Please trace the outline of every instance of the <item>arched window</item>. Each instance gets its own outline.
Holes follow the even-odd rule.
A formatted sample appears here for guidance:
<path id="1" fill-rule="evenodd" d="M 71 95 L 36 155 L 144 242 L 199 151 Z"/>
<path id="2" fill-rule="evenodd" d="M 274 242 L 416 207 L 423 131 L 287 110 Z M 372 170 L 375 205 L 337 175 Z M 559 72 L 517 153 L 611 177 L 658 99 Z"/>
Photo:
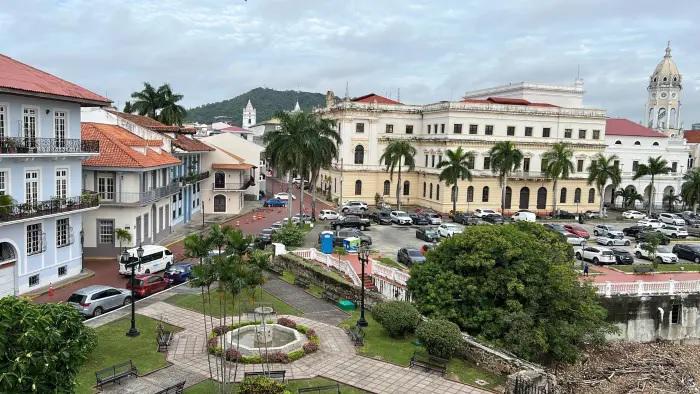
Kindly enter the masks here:
<path id="1" fill-rule="evenodd" d="M 588 197 L 588 203 L 594 203 L 595 199 L 595 190 L 594 188 L 590 188 L 589 190 Z"/>
<path id="2" fill-rule="evenodd" d="M 467 190 L 467 202 L 473 202 L 474 196 L 474 190 L 473 186 L 469 186 Z"/>
<path id="3" fill-rule="evenodd" d="M 581 201 L 581 190 L 580 188 L 576 188 L 575 191 L 574 199 L 574 203 L 580 203 Z"/>
<path id="4" fill-rule="evenodd" d="M 489 188 L 488 186 L 484 186 L 482 190 L 482 202 L 488 202 L 489 198 Z"/>
<path id="5" fill-rule="evenodd" d="M 424 199 L 426 196 L 426 182 L 424 182 L 423 185 L 423 192 L 422 194 Z"/>
<path id="6" fill-rule="evenodd" d="M 527 187 L 522 187 L 520 191 L 520 198 L 519 209 L 528 209 L 529 207 L 529 188 Z"/>
<path id="7" fill-rule="evenodd" d="M 505 190 L 505 195 L 504 208 L 506 209 L 510 209 L 512 204 L 512 190 L 510 186 L 507 186 Z"/>
<path id="8" fill-rule="evenodd" d="M 410 193 L 410 182 L 408 181 L 404 181 L 403 186 L 403 194 L 404 196 L 408 196 Z"/>
<path id="9" fill-rule="evenodd" d="M 355 191 L 355 195 L 361 195 L 362 193 L 362 181 L 360 180 L 356 180 L 355 184 L 355 188 L 354 193 Z"/>
<path id="10" fill-rule="evenodd" d="M 436 186 L 436 200 L 440 201 L 440 186 L 438 183 Z"/>
<path id="11" fill-rule="evenodd" d="M 547 190 L 545 187 L 541 187 L 538 189 L 537 196 L 537 203 L 536 208 L 539 209 L 546 209 Z"/>
<path id="12" fill-rule="evenodd" d="M 364 162 L 364 148 L 362 145 L 358 145 L 355 147 L 354 156 L 354 164 L 363 164 Z"/>
<path id="13" fill-rule="evenodd" d="M 659 143 L 657 142 L 655 142 L 651 145 L 655 146 L 659 146 Z"/>
<path id="14" fill-rule="evenodd" d="M 671 108 L 670 111 L 670 117 L 669 124 L 669 128 L 675 128 L 676 126 L 676 110 L 675 108 Z"/>
<path id="15" fill-rule="evenodd" d="M 433 185 L 434 184 L 430 183 L 429 190 L 429 198 L 432 199 L 433 197 Z"/>
<path id="16" fill-rule="evenodd" d="M 562 188 L 560 191 L 560 203 L 566 203 L 567 195 L 567 190 L 566 188 Z"/>
<path id="17" fill-rule="evenodd" d="M 451 187 L 451 198 L 450 202 L 455 202 L 457 198 L 458 193 L 458 189 L 456 185 Z"/>
<path id="18" fill-rule="evenodd" d="M 623 143 L 619 140 L 618 140 L 614 143 L 617 145 L 621 145 Z"/>
<path id="19" fill-rule="evenodd" d="M 214 196 L 214 212 L 226 212 L 226 196 L 222 195 L 218 195 Z"/>
<path id="20" fill-rule="evenodd" d="M 385 196 L 390 194 L 390 182 L 389 180 L 385 180 L 383 184 L 383 195 L 385 195 Z"/>
<path id="21" fill-rule="evenodd" d="M 641 145 L 640 141 L 636 141 L 635 140 L 634 145 L 637 146 Z"/>

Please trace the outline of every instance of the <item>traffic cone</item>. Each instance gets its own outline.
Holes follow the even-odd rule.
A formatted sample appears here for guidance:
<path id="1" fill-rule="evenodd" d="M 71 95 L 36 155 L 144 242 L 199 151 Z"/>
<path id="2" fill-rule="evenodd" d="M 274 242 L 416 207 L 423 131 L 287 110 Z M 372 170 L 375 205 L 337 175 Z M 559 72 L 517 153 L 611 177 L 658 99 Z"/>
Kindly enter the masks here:
<path id="1" fill-rule="evenodd" d="M 235 223 L 236 228 L 237 227 L 240 227 L 240 222 L 238 219 Z"/>
<path id="2" fill-rule="evenodd" d="M 48 295 L 49 297 L 53 297 L 54 293 L 54 289 L 52 285 L 52 283 L 50 283 L 48 290 Z"/>

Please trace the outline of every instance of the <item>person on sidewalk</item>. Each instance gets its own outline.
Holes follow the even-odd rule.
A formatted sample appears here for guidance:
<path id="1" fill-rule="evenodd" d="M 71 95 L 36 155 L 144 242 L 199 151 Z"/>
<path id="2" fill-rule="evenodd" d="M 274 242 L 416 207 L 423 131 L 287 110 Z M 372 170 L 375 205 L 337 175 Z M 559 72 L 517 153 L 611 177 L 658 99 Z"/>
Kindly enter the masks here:
<path id="1" fill-rule="evenodd" d="M 585 277 L 589 276 L 589 267 L 588 262 L 584 261 L 583 272 Z"/>

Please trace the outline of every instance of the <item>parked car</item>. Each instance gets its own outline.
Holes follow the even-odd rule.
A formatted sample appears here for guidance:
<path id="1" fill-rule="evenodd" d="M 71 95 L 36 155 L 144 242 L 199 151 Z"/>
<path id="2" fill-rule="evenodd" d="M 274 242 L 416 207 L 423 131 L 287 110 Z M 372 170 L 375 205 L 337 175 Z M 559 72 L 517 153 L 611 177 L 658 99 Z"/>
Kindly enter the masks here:
<path id="1" fill-rule="evenodd" d="M 372 245 L 372 238 L 361 231 L 355 228 L 346 228 L 333 232 L 334 239 L 333 240 L 333 246 L 342 246 L 344 241 L 346 238 L 355 237 L 360 239 L 361 245 Z M 318 241 L 319 245 L 321 242 L 321 234 L 319 234 Z"/>
<path id="2" fill-rule="evenodd" d="M 440 235 L 436 228 L 430 227 L 423 227 L 416 230 L 416 238 L 423 240 L 427 242 L 436 242 L 440 240 Z"/>
<path id="3" fill-rule="evenodd" d="M 163 277 L 168 280 L 169 280 L 171 284 L 176 284 L 183 283 L 187 281 L 191 278 L 192 274 L 192 269 L 193 265 L 189 263 L 180 263 L 172 266 L 164 272 Z"/>
<path id="4" fill-rule="evenodd" d="M 650 228 L 645 226 L 633 225 L 635 226 L 628 227 L 623 229 L 622 231 L 625 236 L 630 236 L 634 237 L 640 232 L 642 232 L 649 229 Z"/>
<path id="5" fill-rule="evenodd" d="M 324 220 L 335 220 L 339 219 L 339 215 L 336 211 L 332 210 L 321 210 L 319 214 L 319 219 Z"/>
<path id="6" fill-rule="evenodd" d="M 474 210 L 474 216 L 478 217 L 482 217 L 488 215 L 501 215 L 500 213 L 495 211 L 491 209 L 480 209 L 478 208 Z"/>
<path id="7" fill-rule="evenodd" d="M 409 216 L 412 222 L 412 224 L 417 225 L 427 225 L 431 224 L 429 218 L 426 216 L 421 214 L 415 213 L 410 213 Z"/>
<path id="8" fill-rule="evenodd" d="M 392 224 L 392 220 L 390 215 L 390 211 L 385 210 L 381 210 L 379 211 L 375 211 L 370 214 L 369 218 L 373 221 L 378 224 L 385 225 L 390 225 Z"/>
<path id="9" fill-rule="evenodd" d="M 561 219 L 574 219 L 576 218 L 576 214 L 563 210 L 557 210 L 557 212 L 553 213 L 553 217 Z"/>
<path id="10" fill-rule="evenodd" d="M 664 224 L 659 231 L 664 234 L 672 238 L 687 238 L 689 234 L 685 227 L 673 225 Z"/>
<path id="11" fill-rule="evenodd" d="M 463 212 L 457 212 L 457 213 L 453 215 L 453 221 L 460 224 L 467 225 L 475 225 L 481 223 L 481 219 L 473 215 L 468 214 Z"/>
<path id="12" fill-rule="evenodd" d="M 622 213 L 622 217 L 625 219 L 633 219 L 637 220 L 644 219 L 646 218 L 646 214 L 643 213 L 635 210 L 628 210 Z"/>
<path id="13" fill-rule="evenodd" d="M 442 217 L 439 213 L 435 212 L 427 211 L 429 212 L 421 212 L 422 215 L 428 219 L 430 225 L 438 225 L 442 223 Z"/>
<path id="14" fill-rule="evenodd" d="M 669 237 L 662 233 L 658 230 L 652 229 L 648 229 L 640 232 L 634 238 L 639 242 L 643 242 L 648 240 L 650 236 L 654 235 L 660 237 L 660 245 L 668 245 L 670 242 L 670 237 Z"/>
<path id="15" fill-rule="evenodd" d="M 595 226 L 593 230 L 593 234 L 596 236 L 604 234 L 611 234 L 615 236 L 619 236 L 620 237 L 625 235 L 623 231 L 618 230 L 612 226 L 604 224 L 599 224 Z"/>
<path id="16" fill-rule="evenodd" d="M 341 211 L 341 212 L 345 213 L 354 209 L 360 210 L 365 212 L 369 209 L 368 205 L 364 202 L 360 201 L 348 201 L 342 206 Z"/>
<path id="17" fill-rule="evenodd" d="M 330 223 L 331 228 L 336 230 L 342 228 L 356 228 L 360 229 L 365 230 L 371 225 L 369 219 L 360 218 L 360 217 L 352 215 L 348 215 L 341 219 L 335 220 Z"/>
<path id="18" fill-rule="evenodd" d="M 134 279 L 134 294 L 138 297 L 145 297 L 154 294 L 167 288 L 170 284 L 169 280 L 157 275 L 143 274 L 141 275 L 136 275 Z M 128 281 L 126 288 L 131 290 L 131 281 Z"/>
<path id="19" fill-rule="evenodd" d="M 265 207 L 286 207 L 287 205 L 287 200 L 283 200 L 278 198 L 272 198 L 267 200 L 263 203 L 264 208 Z"/>
<path id="20" fill-rule="evenodd" d="M 313 220 L 312 216 L 304 213 L 305 214 L 296 214 L 291 218 L 297 223 L 311 223 Z"/>
<path id="21" fill-rule="evenodd" d="M 288 201 L 291 195 L 292 200 L 294 200 L 297 198 L 294 195 L 286 192 L 278 192 L 280 193 L 276 193 L 273 197 L 273 199 L 277 199 L 281 200 Z"/>
<path id="22" fill-rule="evenodd" d="M 431 250 L 435 247 L 435 244 L 426 244 L 422 245 L 420 250 L 423 255 L 425 255 Z"/>
<path id="23" fill-rule="evenodd" d="M 542 225 L 544 226 L 544 227 L 552 231 L 559 232 L 567 232 L 566 228 L 563 225 L 555 223 L 546 223 Z"/>
<path id="24" fill-rule="evenodd" d="M 536 221 L 536 217 L 535 213 L 529 211 L 523 210 L 522 210 L 515 213 L 510 218 L 514 221 L 521 221 L 534 222 Z"/>
<path id="25" fill-rule="evenodd" d="M 629 251 L 623 249 L 617 248 L 611 248 L 611 252 L 612 250 L 614 257 L 615 255 L 616 264 L 625 265 L 633 264 L 634 263 L 634 259 L 632 255 Z"/>
<path id="26" fill-rule="evenodd" d="M 72 306 L 85 316 L 98 316 L 107 311 L 130 304 L 131 300 L 131 294 L 130 290 L 100 285 L 93 285 L 77 290 L 68 298 L 67 303 Z"/>
<path id="27" fill-rule="evenodd" d="M 284 225 L 281 221 L 279 221 L 274 223 L 268 228 L 272 230 L 272 232 L 275 232 L 281 229 Z"/>
<path id="28" fill-rule="evenodd" d="M 580 249 L 576 250 L 575 257 L 580 260 L 591 261 L 594 265 L 605 264 L 613 264 L 616 262 L 615 257 L 613 253 L 610 249 L 600 247 L 588 246 Z"/>
<path id="29" fill-rule="evenodd" d="M 391 219 L 393 223 L 401 225 L 408 225 L 412 224 L 412 218 L 404 211 L 391 211 L 390 214 Z"/>
<path id="30" fill-rule="evenodd" d="M 695 263 L 700 263 L 700 245 L 692 244 L 675 244 L 672 249 L 672 253 L 676 254 L 678 258 L 681 258 L 692 261 Z"/>
<path id="31" fill-rule="evenodd" d="M 700 217 L 696 214 L 691 211 L 683 211 L 680 215 L 686 222 L 686 224 L 691 225 L 696 224 L 700 224 Z"/>
<path id="32" fill-rule="evenodd" d="M 590 234 L 583 228 L 579 226 L 570 224 L 565 224 L 564 226 L 565 230 L 571 233 L 579 236 L 583 238 L 588 239 L 590 238 Z"/>
<path id="33" fill-rule="evenodd" d="M 415 264 L 422 263 L 426 260 L 424 255 L 418 249 L 408 248 L 400 248 L 397 254 L 397 261 L 408 266 Z"/>
<path id="34" fill-rule="evenodd" d="M 500 215 L 496 215 L 490 214 L 488 215 L 484 215 L 480 218 L 484 221 L 493 224 L 502 224 L 504 223 L 506 219 L 502 216 Z"/>
<path id="35" fill-rule="evenodd" d="M 681 217 L 675 214 L 671 213 L 660 213 L 658 218 L 662 223 L 667 224 L 679 226 L 683 226 L 686 224 L 685 220 Z"/>
<path id="36" fill-rule="evenodd" d="M 659 263 L 678 263 L 678 256 L 673 253 L 671 248 L 665 245 L 661 245 L 657 247 L 655 260 Z M 636 258 L 643 258 L 650 259 L 649 252 L 644 249 L 643 248 L 644 243 L 638 243 L 635 247 L 634 251 Z"/>
<path id="37" fill-rule="evenodd" d="M 173 253 L 163 246 L 157 245 L 144 245 L 140 247 L 143 249 L 143 254 L 140 260 L 137 253 L 138 248 L 131 248 L 126 250 L 129 256 L 129 263 L 134 262 L 140 263 L 136 268 L 135 272 L 138 274 L 149 274 L 165 270 L 173 264 Z M 128 269 L 120 254 L 117 258 L 119 265 L 119 273 L 122 275 L 131 275 L 131 268 Z"/>
<path id="38" fill-rule="evenodd" d="M 572 245 L 581 246 L 586 243 L 586 239 L 570 233 L 569 233 L 565 231 L 564 232 L 560 232 L 560 233 L 565 239 L 568 244 Z"/>
<path id="39" fill-rule="evenodd" d="M 275 231 L 275 230 L 270 228 L 266 228 L 266 229 L 261 230 L 257 238 L 258 239 L 260 244 L 265 245 L 270 244 L 272 241 L 272 237 Z"/>
<path id="40" fill-rule="evenodd" d="M 653 229 L 660 229 L 663 225 L 663 223 L 657 219 L 651 219 L 647 218 L 649 219 L 643 219 L 638 221 L 637 224 L 641 226 L 644 226 L 649 227 Z"/>
<path id="41" fill-rule="evenodd" d="M 598 218 L 602 218 L 607 217 L 607 214 L 603 214 L 599 211 L 594 211 L 588 210 L 584 212 L 584 216 L 588 219 Z"/>
<path id="42" fill-rule="evenodd" d="M 464 231 L 463 230 L 455 224 L 451 223 L 442 223 L 438 228 L 438 232 L 441 237 L 450 237 L 456 234 L 460 234 Z"/>
<path id="43" fill-rule="evenodd" d="M 292 179 L 292 184 L 299 186 L 301 183 L 301 178 L 297 177 L 296 177 Z M 310 182 L 308 180 L 304 180 L 305 187 L 308 183 Z"/>
<path id="44" fill-rule="evenodd" d="M 691 224 L 687 226 L 686 225 L 686 230 L 690 236 L 700 237 L 700 223 L 698 224 Z"/>
<path id="45" fill-rule="evenodd" d="M 596 242 L 600 245 L 613 246 L 628 246 L 632 243 L 629 239 L 609 233 L 605 233 L 607 234 L 602 234 L 596 238 Z"/>

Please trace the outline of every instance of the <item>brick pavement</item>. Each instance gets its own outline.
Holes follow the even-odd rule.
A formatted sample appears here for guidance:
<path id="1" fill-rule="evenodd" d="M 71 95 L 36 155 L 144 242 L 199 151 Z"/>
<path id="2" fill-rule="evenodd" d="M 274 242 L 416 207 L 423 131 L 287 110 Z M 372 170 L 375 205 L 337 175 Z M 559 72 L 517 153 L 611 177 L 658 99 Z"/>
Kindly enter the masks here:
<path id="1" fill-rule="evenodd" d="M 288 304 L 303 312 L 305 318 L 333 325 L 337 325 L 348 318 L 349 315 L 330 303 L 319 299 L 311 295 L 300 288 L 283 281 L 275 277 L 270 277 L 263 286 L 264 289 L 273 295 L 283 300 Z"/>

